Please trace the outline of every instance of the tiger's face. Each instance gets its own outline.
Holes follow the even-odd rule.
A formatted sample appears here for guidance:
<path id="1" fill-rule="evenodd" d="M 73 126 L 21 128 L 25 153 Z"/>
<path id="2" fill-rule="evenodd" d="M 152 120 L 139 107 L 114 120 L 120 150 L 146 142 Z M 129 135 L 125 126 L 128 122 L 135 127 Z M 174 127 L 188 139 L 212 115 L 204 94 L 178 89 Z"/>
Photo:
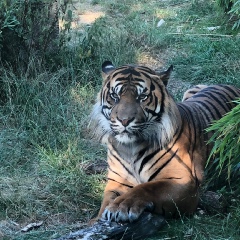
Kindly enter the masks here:
<path id="1" fill-rule="evenodd" d="M 99 95 L 98 103 L 95 106 L 96 111 L 92 112 L 98 116 L 98 124 L 103 135 L 112 135 L 120 144 L 128 144 L 140 141 L 152 139 L 156 138 L 160 134 L 170 132 L 174 124 L 170 118 L 169 120 L 169 113 L 173 112 L 170 107 L 174 108 L 173 100 L 169 95 L 165 87 L 165 85 L 169 77 L 172 67 L 170 67 L 167 71 L 159 73 L 146 67 L 126 65 L 118 68 L 114 68 L 111 62 L 105 62 L 102 67 L 104 81 L 102 89 Z"/>

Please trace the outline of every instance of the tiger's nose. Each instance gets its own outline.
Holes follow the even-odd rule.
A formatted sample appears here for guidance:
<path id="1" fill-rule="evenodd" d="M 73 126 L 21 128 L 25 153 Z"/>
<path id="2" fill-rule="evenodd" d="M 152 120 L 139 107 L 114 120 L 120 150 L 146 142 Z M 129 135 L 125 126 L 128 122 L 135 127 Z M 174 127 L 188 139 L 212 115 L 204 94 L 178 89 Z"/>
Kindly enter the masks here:
<path id="1" fill-rule="evenodd" d="M 124 119 L 117 118 L 122 124 L 124 127 L 128 126 L 134 119 L 134 117 L 130 119 L 126 118 L 128 119 L 124 118 Z"/>

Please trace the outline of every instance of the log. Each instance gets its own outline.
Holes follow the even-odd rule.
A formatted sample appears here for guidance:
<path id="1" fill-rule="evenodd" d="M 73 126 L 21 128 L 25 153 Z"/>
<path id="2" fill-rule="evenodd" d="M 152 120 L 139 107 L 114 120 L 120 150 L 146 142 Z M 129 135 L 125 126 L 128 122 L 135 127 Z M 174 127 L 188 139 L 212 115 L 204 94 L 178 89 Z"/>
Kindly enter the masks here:
<path id="1" fill-rule="evenodd" d="M 77 231 L 61 237 L 56 240 L 121 240 L 138 240 L 142 239 L 151 235 L 155 233 L 163 227 L 166 223 L 164 217 L 154 214 L 148 212 L 144 212 L 137 221 L 130 223 L 122 223 L 111 222 L 104 220 L 98 220 L 95 224 L 91 226 Z"/>

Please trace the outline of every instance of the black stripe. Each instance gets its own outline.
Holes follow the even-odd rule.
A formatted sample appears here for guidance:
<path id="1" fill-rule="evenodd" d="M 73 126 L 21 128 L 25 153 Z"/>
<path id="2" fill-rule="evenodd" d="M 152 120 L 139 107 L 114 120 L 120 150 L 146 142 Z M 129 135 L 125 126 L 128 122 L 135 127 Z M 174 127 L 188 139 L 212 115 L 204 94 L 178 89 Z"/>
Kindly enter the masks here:
<path id="1" fill-rule="evenodd" d="M 212 120 L 216 119 L 216 118 L 213 112 L 212 111 L 212 110 L 207 103 L 203 101 L 204 102 L 199 101 L 200 106 L 201 104 L 206 110 L 207 108 L 209 115 L 210 113 L 211 119 Z"/>
<path id="2" fill-rule="evenodd" d="M 212 103 L 207 100 L 206 101 L 213 109 L 217 115 L 217 116 L 219 120 L 222 116 L 222 115 L 219 111 L 217 107 Z M 216 119 L 216 118 L 215 117 L 215 119 Z"/>
<path id="3" fill-rule="evenodd" d="M 111 192 L 115 194 L 116 194 L 117 197 L 121 195 L 119 192 L 112 190 L 113 191 L 109 191 Z"/>
<path id="4" fill-rule="evenodd" d="M 199 124 L 195 124 L 195 121 L 199 120 L 195 118 L 194 119 L 194 114 L 191 112 L 194 112 L 194 108 L 190 106 L 184 106 L 187 108 L 185 108 L 188 112 L 186 116 L 187 116 L 189 129 L 189 136 L 191 137 L 191 141 L 189 138 L 190 145 L 188 146 L 190 147 L 188 151 L 191 152 L 189 151 L 193 152 L 195 148 L 196 142 L 196 133 L 197 127 L 195 126 Z M 198 116 L 196 112 L 195 114 Z M 193 129 L 193 133 L 192 131 Z"/>
<path id="5" fill-rule="evenodd" d="M 231 107 L 231 103 L 230 103 L 233 99 L 234 98 L 230 95 L 229 94 L 229 93 L 225 91 L 226 85 L 217 85 L 218 87 L 208 87 L 208 88 L 201 90 L 204 91 L 211 91 L 220 96 L 224 99 L 226 104 L 228 105 L 229 109 L 233 108 Z M 221 88 L 218 88 L 219 86 Z M 223 92 L 220 92 L 221 91 Z"/>
<path id="6" fill-rule="evenodd" d="M 223 104 L 223 101 L 222 96 L 221 99 L 217 98 L 216 96 L 211 93 L 213 92 L 208 92 L 208 96 L 209 94 L 213 100 L 214 99 L 222 108 L 222 110 L 223 108 L 226 113 L 228 110 L 227 108 L 226 110 L 226 105 Z M 217 94 L 220 95 L 221 96 L 221 94 Z"/>
<path id="7" fill-rule="evenodd" d="M 119 183 L 121 185 L 131 188 L 133 188 L 133 186 L 122 183 L 119 182 L 113 179 L 109 178 L 106 178 L 110 181 L 113 181 Z"/>
<path id="8" fill-rule="evenodd" d="M 211 98 L 222 107 L 222 110 L 223 108 L 226 113 L 227 111 L 228 113 L 229 109 L 226 109 L 227 105 L 222 103 L 225 102 L 229 102 L 229 98 L 228 100 L 225 95 L 224 95 L 220 92 L 215 91 L 211 90 L 212 91 L 203 91 L 202 93 L 202 91 L 198 94 L 192 97 L 195 99 L 203 97 L 210 98 L 211 100 Z M 216 96 L 214 94 L 215 92 Z M 220 95 L 220 99 L 219 97 Z"/>
<path id="9" fill-rule="evenodd" d="M 114 171 L 109 167 L 111 166 L 108 166 L 108 170 L 112 172 L 120 177 L 121 177 L 120 174 Z M 111 160 L 112 162 L 112 159 Z"/>
<path id="10" fill-rule="evenodd" d="M 226 89 L 230 92 L 236 97 L 239 97 L 240 93 L 240 89 L 231 87 L 227 85 L 223 85 L 224 89 Z"/>
<path id="11" fill-rule="evenodd" d="M 187 127 L 188 125 L 189 134 L 190 138 L 192 135 L 191 124 L 193 121 L 192 117 L 190 120 L 189 115 L 192 115 L 190 114 L 189 113 L 189 106 L 187 106 L 183 104 L 179 103 L 178 106 L 180 108 L 178 108 L 180 111 L 180 113 L 183 119 L 184 119 L 188 122 Z M 189 141 L 191 142 L 190 139 Z"/>
<path id="12" fill-rule="evenodd" d="M 154 72 L 150 69 L 148 67 L 142 66 L 138 66 L 138 69 L 146 72 L 150 74 L 154 74 Z"/>
<path id="13" fill-rule="evenodd" d="M 198 92 L 200 91 L 194 90 L 190 90 L 192 91 L 187 91 L 188 94 L 193 94 L 193 95 L 197 93 Z"/>
<path id="14" fill-rule="evenodd" d="M 149 88 L 145 87 L 142 92 L 143 93 L 145 93 L 149 90 L 147 89 Z"/>
<path id="15" fill-rule="evenodd" d="M 110 106 L 109 108 L 107 105 L 103 105 L 105 106 L 102 106 L 102 112 L 105 108 L 106 109 L 110 110 L 112 107 Z"/>
<path id="16" fill-rule="evenodd" d="M 174 139 L 175 137 L 175 136 L 178 132 L 178 135 L 174 141 L 171 147 L 164 152 L 150 167 L 149 170 L 154 166 L 156 165 L 159 160 L 163 157 L 170 151 L 171 151 L 171 150 L 175 144 L 181 136 L 181 135 L 183 131 L 183 125 L 182 123 L 180 131 L 176 131 L 174 135 Z"/>
<path id="17" fill-rule="evenodd" d="M 118 86 L 125 85 L 123 84 L 125 83 L 122 82 L 118 83 L 115 85 L 113 90 L 112 91 L 116 93 L 116 90 L 115 90 Z M 122 88 L 124 87 L 122 87 L 120 91 L 121 91 L 122 91 Z M 120 94 L 120 93 L 119 91 L 119 96 Z"/>
<path id="18" fill-rule="evenodd" d="M 157 113 L 153 110 L 146 108 L 145 110 L 146 112 L 151 114 L 152 116 L 156 116 L 160 117 L 159 114 L 160 113 Z"/>
<path id="19" fill-rule="evenodd" d="M 226 109 L 226 105 L 223 104 L 223 100 L 218 98 L 213 94 L 215 92 L 213 91 L 205 91 L 207 92 L 197 94 L 196 96 L 193 96 L 193 98 L 204 97 L 212 99 L 222 107 L 223 110 L 227 112 L 228 110 Z M 221 94 L 217 93 L 216 93 L 219 97 L 219 94 L 221 97 Z M 207 100 L 202 100 L 205 101 Z"/>
<path id="20" fill-rule="evenodd" d="M 158 98 L 155 94 L 154 97 L 154 111 L 156 114 L 156 110 L 158 105 Z M 160 106 L 160 110 L 158 114 L 157 112 L 158 115 L 160 113 L 162 108 Z"/>
<path id="21" fill-rule="evenodd" d="M 155 90 L 155 86 L 151 80 L 150 91 L 154 91 Z"/>
<path id="22" fill-rule="evenodd" d="M 186 168 L 194 180 L 197 178 L 194 178 L 191 168 L 188 167 L 178 155 L 176 155 L 176 158 L 178 161 L 180 163 Z M 192 155 L 191 158 L 192 160 Z"/>
<path id="23" fill-rule="evenodd" d="M 152 174 L 148 180 L 148 182 L 155 178 L 164 167 L 169 163 L 170 163 L 170 162 L 176 155 L 178 151 L 177 149 L 176 152 L 172 155 L 170 159 L 169 159 L 159 168 Z"/>
<path id="24" fill-rule="evenodd" d="M 233 105 L 232 101 L 233 101 L 240 97 L 240 92 L 237 88 L 236 90 L 235 88 L 236 92 L 234 92 L 234 96 L 230 96 L 228 92 L 224 91 L 226 90 L 224 88 L 223 91 L 225 94 L 226 95 L 227 95 L 229 99 L 227 100 L 226 100 L 226 104 L 227 104 L 229 108 L 229 112 L 233 107 Z M 228 85 L 228 88 L 226 85 L 225 88 L 227 88 L 231 89 Z M 232 93 L 230 90 L 229 91 Z M 224 98 L 226 99 L 226 97 Z M 235 103 L 234 105 L 236 105 Z"/>
<path id="25" fill-rule="evenodd" d="M 141 82 L 145 82 L 146 81 L 140 78 L 133 78 L 133 81 Z"/>
<path id="26" fill-rule="evenodd" d="M 121 67 L 116 69 L 113 75 L 112 74 L 112 78 L 115 78 L 118 74 L 122 75 L 121 74 L 125 75 L 126 74 L 130 74 L 130 70 L 128 66 L 123 66 Z"/>
<path id="27" fill-rule="evenodd" d="M 131 68 L 131 73 L 132 75 L 140 77 L 142 72 L 141 73 L 138 69 L 136 70 L 133 68 Z M 149 76 L 148 75 L 148 77 L 149 77 Z"/>
<path id="28" fill-rule="evenodd" d="M 123 164 L 125 163 L 121 163 L 123 162 L 115 155 L 110 151 L 110 153 L 122 166 L 130 175 L 133 175 L 131 171 Z"/>
<path id="29" fill-rule="evenodd" d="M 199 114 L 200 114 L 206 118 L 206 120 L 204 122 L 206 125 L 211 122 L 211 120 L 208 115 L 208 114 L 202 105 L 201 105 L 196 106 L 200 109 Z"/>
<path id="30" fill-rule="evenodd" d="M 165 110 L 165 104 L 164 106 L 165 97 L 165 93 L 164 93 L 162 88 L 160 85 L 161 95 L 162 96 L 161 100 L 160 113 L 159 111 L 158 116 L 156 120 L 157 121 L 159 121 L 160 123 L 163 114 Z M 158 99 L 156 96 L 156 106 L 158 103 Z M 156 110 L 156 107 L 155 108 Z"/>
<path id="31" fill-rule="evenodd" d="M 173 145 L 170 147 L 172 148 L 170 148 L 161 155 L 150 167 L 149 170 L 154 166 L 156 165 L 159 160 L 163 157 L 170 151 L 171 151 L 171 150 L 174 145 L 176 141 L 175 141 Z"/>
<path id="32" fill-rule="evenodd" d="M 156 150 L 152 153 L 147 156 L 142 160 L 139 170 L 139 174 L 140 174 L 145 164 L 155 156 L 159 151 L 159 149 Z"/>
<path id="33" fill-rule="evenodd" d="M 148 99 L 149 103 L 148 101 L 147 105 L 148 107 L 151 103 L 152 105 L 153 96 L 153 92 L 150 92 L 149 95 Z"/>
<path id="34" fill-rule="evenodd" d="M 151 80 L 151 78 L 148 74 L 144 72 L 140 72 L 141 74 L 149 80 Z M 150 74 L 152 74 L 151 72 Z"/>
<path id="35" fill-rule="evenodd" d="M 129 80 L 129 76 L 125 77 L 123 77 L 115 79 L 115 82 L 124 81 L 128 81 Z"/>
<path id="36" fill-rule="evenodd" d="M 134 159 L 134 164 L 139 160 L 142 158 L 146 151 L 147 151 L 148 147 L 146 148 L 142 148 L 144 149 L 140 150 L 136 159 L 135 161 Z"/>
<path id="37" fill-rule="evenodd" d="M 205 124 L 205 122 L 201 116 L 199 112 L 198 106 L 196 105 L 195 105 L 190 109 L 192 116 L 191 115 L 193 127 L 194 133 L 194 143 L 192 148 L 192 152 L 194 151 L 197 140 L 197 136 L 201 136 L 201 132 L 202 128 Z M 198 133 L 197 135 L 197 130 L 199 130 Z"/>
<path id="38" fill-rule="evenodd" d="M 199 93 L 194 95 L 194 96 L 191 97 L 194 99 L 201 98 L 202 97 L 206 97 L 206 93 L 203 93 L 202 91 L 200 92 Z M 207 91 L 207 93 L 208 93 L 208 92 Z"/>
<path id="39" fill-rule="evenodd" d="M 130 85 L 135 87 L 138 86 L 142 88 L 143 88 L 143 85 L 139 84 L 141 83 L 136 82 L 133 84 Z"/>
<path id="40" fill-rule="evenodd" d="M 175 179 L 182 179 L 182 177 L 171 177 L 167 178 L 163 178 L 161 179 L 166 179 L 170 180 Z"/>
<path id="41" fill-rule="evenodd" d="M 120 174 L 112 170 L 110 166 L 108 166 L 108 170 L 114 173 L 120 177 L 123 177 L 121 176 L 120 175 Z M 108 158 L 111 160 L 112 163 L 114 161 L 110 158 Z"/>

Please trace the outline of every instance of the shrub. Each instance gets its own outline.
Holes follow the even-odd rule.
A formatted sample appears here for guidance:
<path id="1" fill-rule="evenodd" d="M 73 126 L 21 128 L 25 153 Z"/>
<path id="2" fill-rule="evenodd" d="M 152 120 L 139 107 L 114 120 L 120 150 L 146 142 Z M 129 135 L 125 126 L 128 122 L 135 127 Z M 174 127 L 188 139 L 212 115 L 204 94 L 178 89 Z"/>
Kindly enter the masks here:
<path id="1" fill-rule="evenodd" d="M 237 18 L 235 21 L 235 22 L 233 26 L 233 29 L 239 29 L 240 25 L 240 0 L 237 0 L 232 7 L 232 9 L 228 12 L 230 13 L 238 17 Z"/>
<path id="2" fill-rule="evenodd" d="M 210 158 L 214 156 L 219 156 L 213 162 L 209 162 L 208 168 L 212 168 L 211 172 L 211 176 L 213 179 L 213 175 L 219 181 L 220 174 L 224 179 L 221 180 L 228 180 L 230 184 L 230 179 L 233 186 L 237 183 L 237 179 L 239 179 L 240 173 L 240 160 L 239 162 L 240 154 L 240 99 L 236 101 L 237 106 L 235 107 L 221 119 L 213 123 L 213 125 L 208 128 L 207 131 L 215 131 L 213 135 L 210 140 L 210 143 L 215 143 L 210 155 Z"/>
<path id="3" fill-rule="evenodd" d="M 230 15 L 230 20 L 234 21 L 233 22 L 232 30 L 233 29 L 239 29 L 240 25 L 240 0 L 217 0 L 217 4 L 222 8 L 224 9 L 224 11 Z"/>
<path id="4" fill-rule="evenodd" d="M 0 57 L 2 62 L 5 63 L 16 69 L 20 67 L 26 67 L 29 60 L 30 56 L 37 55 L 38 59 L 43 59 L 50 55 L 58 49 L 60 43 L 58 37 L 59 33 L 58 24 L 58 20 L 59 14 L 62 8 L 59 6 L 57 1 L 51 0 L 3 0 L 0 4 Z"/>

